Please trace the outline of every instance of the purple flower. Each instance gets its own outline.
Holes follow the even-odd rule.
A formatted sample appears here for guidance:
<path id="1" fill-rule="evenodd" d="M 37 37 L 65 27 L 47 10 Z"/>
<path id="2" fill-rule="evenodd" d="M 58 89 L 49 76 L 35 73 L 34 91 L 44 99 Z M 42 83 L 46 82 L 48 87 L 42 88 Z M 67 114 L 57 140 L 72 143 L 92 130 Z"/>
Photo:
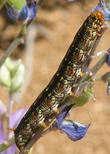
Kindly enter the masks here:
<path id="1" fill-rule="evenodd" d="M 16 20 L 25 21 L 29 21 L 33 20 L 36 16 L 37 11 L 37 7 L 36 3 L 30 3 L 29 5 L 27 4 L 20 10 L 17 9 L 9 5 L 6 5 L 6 8 L 8 16 L 10 19 L 16 21 Z"/>
<path id="2" fill-rule="evenodd" d="M 24 115 L 26 113 L 27 109 L 20 109 L 15 112 L 11 114 L 10 119 L 10 121 L 9 124 L 10 122 L 9 127 L 12 128 L 16 128 L 20 121 Z"/>
<path id="3" fill-rule="evenodd" d="M 10 128 L 14 128 L 17 127 L 17 126 L 25 113 L 26 113 L 27 109 L 22 109 L 18 110 L 17 112 L 15 112 L 12 114 L 11 115 L 9 119 L 9 126 Z M 3 143 L 6 139 L 6 135 L 4 131 L 3 119 L 1 117 L 0 122 L 0 143 Z M 6 153 L 11 154 L 15 154 L 16 150 L 16 145 L 15 144 L 13 145 L 6 150 L 1 153 L 2 154 L 8 154 Z M 14 134 L 14 132 L 10 132 L 9 134 L 9 138 L 11 138 Z M 0 110 L 1 112 L 1 108 Z"/>
<path id="4" fill-rule="evenodd" d="M 61 131 L 67 134 L 67 135 L 71 140 L 76 141 L 82 139 L 85 135 L 90 125 L 86 125 L 78 123 L 79 122 L 74 122 L 70 120 L 64 120 L 62 123 L 61 127 L 60 128 Z"/>
<path id="5" fill-rule="evenodd" d="M 0 144 L 5 140 L 4 129 L 3 124 L 1 118 L 0 120 Z"/>
<path id="6" fill-rule="evenodd" d="M 71 106 L 67 106 L 61 113 L 57 118 L 57 119 L 56 123 L 54 127 L 58 129 L 62 132 L 66 133 L 69 138 L 74 141 L 76 141 L 82 139 L 85 135 L 90 125 L 91 124 L 86 125 L 78 123 L 79 122 L 74 122 L 70 120 L 64 120 L 68 113 L 71 108 Z"/>

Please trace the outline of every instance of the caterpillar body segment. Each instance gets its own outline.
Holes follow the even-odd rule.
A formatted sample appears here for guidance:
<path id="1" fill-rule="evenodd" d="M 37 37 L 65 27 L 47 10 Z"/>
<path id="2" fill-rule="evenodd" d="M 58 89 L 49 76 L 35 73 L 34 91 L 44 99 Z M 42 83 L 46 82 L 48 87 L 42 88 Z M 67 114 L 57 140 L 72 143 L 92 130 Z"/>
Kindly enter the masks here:
<path id="1" fill-rule="evenodd" d="M 65 56 L 60 65 L 56 73 L 53 77 L 49 84 L 47 86 L 38 97 L 31 106 L 25 115 L 22 119 L 15 131 L 15 140 L 16 144 L 20 151 L 23 151 L 25 148 L 36 134 L 38 134 L 38 138 L 50 127 L 51 127 L 59 113 L 60 112 L 59 107 L 64 101 L 71 93 L 73 85 L 79 82 L 79 81 L 82 77 L 83 66 L 84 66 L 87 61 L 96 41 L 101 35 L 102 27 L 104 23 L 104 18 L 103 14 L 99 11 L 93 11 L 87 18 L 77 33 Z"/>

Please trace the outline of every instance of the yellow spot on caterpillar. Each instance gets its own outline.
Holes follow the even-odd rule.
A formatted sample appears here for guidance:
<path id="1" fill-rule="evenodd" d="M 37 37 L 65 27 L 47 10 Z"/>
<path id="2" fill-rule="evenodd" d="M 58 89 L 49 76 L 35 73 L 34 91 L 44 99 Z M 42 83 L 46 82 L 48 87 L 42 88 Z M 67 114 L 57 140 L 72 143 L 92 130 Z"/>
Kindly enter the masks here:
<path id="1" fill-rule="evenodd" d="M 102 12 L 100 11 L 95 11 L 90 15 L 95 16 L 101 21 L 104 22 L 104 16 Z"/>
<path id="2" fill-rule="evenodd" d="M 59 112 L 59 109 L 56 107 L 52 109 L 54 113 L 59 114 L 60 110 Z"/>
<path id="3" fill-rule="evenodd" d="M 80 72 L 80 73 L 81 78 L 84 74 L 83 72 Z"/>
<path id="4" fill-rule="evenodd" d="M 44 121 L 40 122 L 39 121 L 39 125 L 44 128 L 47 128 L 47 126 Z"/>

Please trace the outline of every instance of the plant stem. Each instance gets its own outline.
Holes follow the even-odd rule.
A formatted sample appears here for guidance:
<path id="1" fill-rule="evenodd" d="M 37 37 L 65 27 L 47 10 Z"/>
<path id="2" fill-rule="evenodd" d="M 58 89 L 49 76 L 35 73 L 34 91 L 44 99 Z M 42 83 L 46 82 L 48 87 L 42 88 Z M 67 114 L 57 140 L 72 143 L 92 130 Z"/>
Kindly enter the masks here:
<path id="1" fill-rule="evenodd" d="M 28 30 L 25 43 L 26 48 L 25 51 L 25 55 L 24 59 L 25 65 L 27 72 L 26 71 L 27 76 L 26 80 L 21 89 L 20 97 L 22 98 L 23 95 L 32 78 L 33 72 L 33 64 L 34 50 L 34 44 L 35 38 L 37 35 L 38 30 L 36 29 L 36 25 L 32 24 L 28 27 Z"/>
<path id="2" fill-rule="evenodd" d="M 9 129 L 10 127 L 10 119 L 9 119 L 12 112 L 13 106 L 13 100 L 12 95 L 13 94 L 9 93 L 9 98 L 7 106 L 7 113 L 8 117 L 6 118 L 8 118 L 7 122 L 8 120 L 7 125 Z"/>
<path id="3" fill-rule="evenodd" d="M 0 68 L 2 66 L 6 59 L 6 58 L 10 56 L 15 48 L 22 43 L 23 43 L 23 39 L 19 38 L 16 38 L 9 47 L 6 51 L 4 55 L 0 58 Z"/>
<path id="4" fill-rule="evenodd" d="M 11 44 L 4 54 L 0 59 L 0 68 L 2 66 L 5 61 L 7 57 L 9 57 L 16 48 L 17 46 L 23 43 L 24 43 L 24 37 L 26 33 L 26 31 L 27 25 L 25 24 L 23 24 L 21 28 L 21 30 L 19 34 Z"/>
<path id="5" fill-rule="evenodd" d="M 102 57 L 91 70 L 92 74 L 95 75 L 100 69 L 106 61 L 106 59 L 109 52 L 110 54 L 110 50 L 109 48 L 105 54 L 104 52 L 104 55 Z M 107 54 L 107 52 L 108 52 L 108 53 Z"/>

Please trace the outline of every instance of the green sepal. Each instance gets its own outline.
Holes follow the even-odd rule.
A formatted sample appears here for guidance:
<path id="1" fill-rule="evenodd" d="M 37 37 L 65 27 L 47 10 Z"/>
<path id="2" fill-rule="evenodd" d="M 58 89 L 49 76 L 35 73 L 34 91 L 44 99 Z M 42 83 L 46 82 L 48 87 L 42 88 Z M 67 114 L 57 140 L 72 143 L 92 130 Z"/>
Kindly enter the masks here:
<path id="1" fill-rule="evenodd" d="M 18 10 L 21 10 L 26 4 L 26 0 L 8 0 L 7 3 L 12 7 Z"/>
<path id="2" fill-rule="evenodd" d="M 80 96 L 75 96 L 74 100 L 73 101 L 75 106 L 82 106 L 88 102 L 93 96 L 93 86 L 91 85 L 87 85 L 89 86 L 85 87 Z"/>

